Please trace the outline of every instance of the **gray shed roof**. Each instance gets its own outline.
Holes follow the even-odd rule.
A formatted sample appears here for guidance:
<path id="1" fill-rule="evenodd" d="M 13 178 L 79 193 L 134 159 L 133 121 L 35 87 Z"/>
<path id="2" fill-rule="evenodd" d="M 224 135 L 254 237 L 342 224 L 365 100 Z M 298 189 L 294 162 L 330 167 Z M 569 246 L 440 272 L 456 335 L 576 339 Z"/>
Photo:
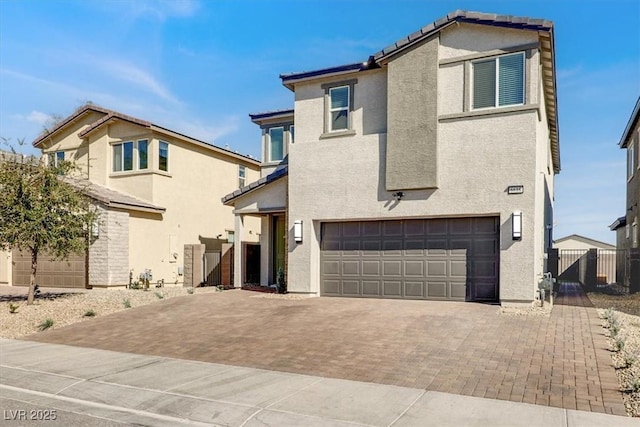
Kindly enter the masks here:
<path id="1" fill-rule="evenodd" d="M 69 178 L 65 178 L 66 181 L 78 188 L 82 188 L 85 194 L 92 199 L 104 205 L 109 208 L 118 208 L 122 209 L 158 213 L 164 213 L 166 209 L 143 200 L 117 191 L 107 187 L 84 180 L 77 180 Z"/>
<path id="2" fill-rule="evenodd" d="M 230 204 L 230 202 L 237 198 L 257 189 L 263 187 L 288 175 L 288 165 L 276 170 L 270 174 L 263 177 L 258 180 L 251 183 L 227 195 L 222 198 L 222 203 L 226 205 Z"/>

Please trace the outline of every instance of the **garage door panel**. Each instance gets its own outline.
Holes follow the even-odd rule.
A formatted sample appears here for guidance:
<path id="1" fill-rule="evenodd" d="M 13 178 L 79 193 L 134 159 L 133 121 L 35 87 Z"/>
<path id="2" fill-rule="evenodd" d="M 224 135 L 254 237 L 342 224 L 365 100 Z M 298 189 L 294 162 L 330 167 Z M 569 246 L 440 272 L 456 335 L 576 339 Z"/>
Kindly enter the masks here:
<path id="1" fill-rule="evenodd" d="M 402 270 L 402 261 L 398 260 L 393 260 L 391 261 L 383 261 L 383 276 L 401 276 Z"/>
<path id="2" fill-rule="evenodd" d="M 340 291 L 340 280 L 338 279 L 324 279 L 323 282 L 323 292 L 326 294 L 330 294 L 339 295 Z"/>
<path id="3" fill-rule="evenodd" d="M 362 280 L 362 294 L 365 296 L 374 296 L 378 297 L 381 292 L 381 282 L 378 280 Z"/>
<path id="4" fill-rule="evenodd" d="M 424 289 L 425 287 L 424 282 L 420 281 L 405 281 L 404 287 L 405 289 L 404 296 L 411 298 L 425 298 L 425 293 Z"/>
<path id="5" fill-rule="evenodd" d="M 405 223 L 405 236 L 425 236 L 425 220 L 406 220 Z"/>
<path id="6" fill-rule="evenodd" d="M 404 260 L 404 275 L 410 277 L 424 277 L 425 275 L 424 261 L 420 260 Z"/>
<path id="7" fill-rule="evenodd" d="M 345 296 L 358 296 L 360 295 L 359 286 L 360 282 L 357 280 L 343 280 L 342 283 L 342 294 Z"/>
<path id="8" fill-rule="evenodd" d="M 329 240 L 331 240 L 331 238 L 337 238 L 341 236 L 341 223 L 324 223 L 323 226 L 323 231 L 322 229 L 324 239 Z"/>
<path id="9" fill-rule="evenodd" d="M 38 259 L 38 266 L 36 278 L 36 284 L 41 287 L 81 288 L 85 288 L 86 284 L 86 258 L 84 254 L 73 254 L 66 260 L 57 260 L 46 253 L 41 253 Z M 31 257 L 29 253 L 16 250 L 12 252 L 12 283 L 16 286 L 28 286 L 30 282 L 31 264 Z"/>
<path id="10" fill-rule="evenodd" d="M 363 276 L 379 276 L 381 269 L 381 260 L 362 260 L 362 272 Z"/>
<path id="11" fill-rule="evenodd" d="M 347 260 L 343 260 L 342 263 L 342 272 L 343 276 L 360 276 L 360 261 L 357 260 L 353 261 Z"/>
<path id="12" fill-rule="evenodd" d="M 339 260 L 324 260 L 322 263 L 322 273 L 325 275 L 339 275 L 340 273 L 340 264 L 341 264 Z"/>
<path id="13" fill-rule="evenodd" d="M 331 224 L 328 231 L 334 234 L 328 236 L 323 223 L 321 249 L 321 293 L 327 295 L 359 296 L 392 298 L 474 300 L 498 300 L 499 252 L 499 222 L 497 218 L 450 218 L 443 219 L 387 220 Z"/>
<path id="14" fill-rule="evenodd" d="M 391 281 L 383 280 L 383 292 L 382 296 L 391 297 L 402 297 L 401 287 L 402 281 Z"/>
<path id="15" fill-rule="evenodd" d="M 450 282 L 449 287 L 449 298 L 457 300 L 466 300 L 466 282 Z"/>

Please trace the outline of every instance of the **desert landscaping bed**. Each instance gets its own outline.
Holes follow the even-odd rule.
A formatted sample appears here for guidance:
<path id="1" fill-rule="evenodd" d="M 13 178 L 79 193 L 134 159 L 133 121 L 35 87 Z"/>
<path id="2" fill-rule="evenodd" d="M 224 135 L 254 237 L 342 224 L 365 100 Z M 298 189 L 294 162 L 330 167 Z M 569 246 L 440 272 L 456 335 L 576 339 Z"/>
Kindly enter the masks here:
<path id="1" fill-rule="evenodd" d="M 623 392 L 624 403 L 628 415 L 635 417 L 640 417 L 640 293 L 629 295 L 610 295 L 599 293 L 589 293 L 588 297 L 597 309 L 602 321 L 610 346 L 613 364 L 615 368 L 620 388 Z"/>
<path id="2" fill-rule="evenodd" d="M 79 293 L 52 293 L 44 289 L 33 305 L 26 305 L 26 296 L 20 295 L 9 298 L 5 296 L 0 304 L 0 338 L 19 338 L 40 331 L 41 325 L 46 326 L 47 318 L 53 322 L 47 329 L 54 329 L 82 321 L 89 321 L 93 318 L 128 309 L 158 302 L 174 297 L 218 291 L 215 287 L 194 288 L 172 287 L 164 287 L 146 290 L 116 289 L 95 289 Z"/>

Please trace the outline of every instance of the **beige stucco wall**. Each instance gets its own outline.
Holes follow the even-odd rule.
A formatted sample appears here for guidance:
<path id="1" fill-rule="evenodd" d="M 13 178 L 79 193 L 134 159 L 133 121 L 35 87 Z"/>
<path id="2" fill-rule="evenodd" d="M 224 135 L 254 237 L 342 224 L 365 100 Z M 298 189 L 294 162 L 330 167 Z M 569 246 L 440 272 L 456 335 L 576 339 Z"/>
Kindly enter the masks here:
<path id="1" fill-rule="evenodd" d="M 407 191 L 399 203 L 385 190 L 386 104 L 385 69 L 357 74 L 358 82 L 355 87 L 354 136 L 321 139 L 324 108 L 320 84 L 328 80 L 298 84 L 295 92 L 296 143 L 289 149 L 289 214 L 288 225 L 290 233 L 295 220 L 304 220 L 303 243 L 289 242 L 289 291 L 319 293 L 320 225 L 322 221 L 426 217 L 499 215 L 501 227 L 500 250 L 500 298 L 504 301 L 532 301 L 542 267 L 542 232 L 544 220 L 544 199 L 540 197 L 543 181 L 539 168 L 547 163 L 539 158 L 548 152 L 548 134 L 539 135 L 547 127 L 535 107 L 505 114 L 497 109 L 479 117 L 442 118 L 445 113 L 463 113 L 464 63 L 439 67 L 438 107 L 438 189 Z M 438 58 L 444 59 L 537 41 L 537 34 L 461 24 L 442 35 Z M 538 77 L 537 56 L 528 72 L 527 87 L 527 104 L 537 99 Z M 511 239 L 511 214 L 515 211 L 523 211 L 523 238 L 519 242 Z M 508 195 L 505 190 L 511 185 L 524 185 L 524 194 Z M 552 178 L 546 177 L 552 193 Z"/>
<path id="2" fill-rule="evenodd" d="M 250 183 L 260 178 L 259 166 L 252 162 L 236 158 L 163 133 L 154 132 L 147 128 L 126 122 L 119 121 L 102 127 L 90 134 L 89 143 L 84 143 L 75 135 L 99 116 L 88 118 L 77 125 L 73 131 L 68 131 L 59 143 L 48 146 L 47 151 L 54 151 L 60 147 L 71 150 L 75 147 L 85 147 L 84 166 L 91 181 L 143 200 L 166 209 L 165 213 L 150 213 L 133 211 L 116 213 L 112 209 L 104 219 L 111 228 L 108 234 L 115 238 L 117 223 L 120 231 L 127 229 L 126 234 L 116 237 L 122 241 L 119 246 L 109 242 L 108 260 L 117 264 L 109 264 L 110 276 L 100 269 L 96 269 L 90 279 L 94 285 L 125 285 L 128 281 L 129 270 L 133 272 L 134 279 L 147 268 L 152 269 L 154 282 L 163 278 L 166 284 L 183 282 L 178 270 L 183 266 L 184 244 L 200 243 L 199 238 L 216 238 L 220 233 L 224 239 L 229 231 L 234 231 L 233 208 L 221 204 L 221 198 L 238 188 L 238 164 L 246 165 L 246 182 Z M 142 171 L 112 172 L 112 143 L 149 139 L 149 169 Z M 243 235 L 235 237 L 236 242 L 243 241 L 258 242 L 261 222 L 257 216 L 246 219 Z M 169 170 L 165 172 L 158 169 L 158 149 L 160 140 L 169 142 Z M 137 164 L 137 154 L 134 154 L 134 164 Z"/>

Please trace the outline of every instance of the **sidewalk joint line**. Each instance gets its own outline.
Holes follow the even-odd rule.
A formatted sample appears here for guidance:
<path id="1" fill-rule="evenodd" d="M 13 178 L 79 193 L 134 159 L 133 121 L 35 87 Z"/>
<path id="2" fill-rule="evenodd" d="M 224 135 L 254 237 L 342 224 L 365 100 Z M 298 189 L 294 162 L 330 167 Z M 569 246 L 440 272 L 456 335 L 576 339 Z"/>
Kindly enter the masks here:
<path id="1" fill-rule="evenodd" d="M 387 426 L 390 427 L 394 424 L 412 408 L 418 400 L 424 396 L 427 392 L 426 390 L 423 390 L 421 394 L 414 399 L 408 407 L 398 416 Z"/>

